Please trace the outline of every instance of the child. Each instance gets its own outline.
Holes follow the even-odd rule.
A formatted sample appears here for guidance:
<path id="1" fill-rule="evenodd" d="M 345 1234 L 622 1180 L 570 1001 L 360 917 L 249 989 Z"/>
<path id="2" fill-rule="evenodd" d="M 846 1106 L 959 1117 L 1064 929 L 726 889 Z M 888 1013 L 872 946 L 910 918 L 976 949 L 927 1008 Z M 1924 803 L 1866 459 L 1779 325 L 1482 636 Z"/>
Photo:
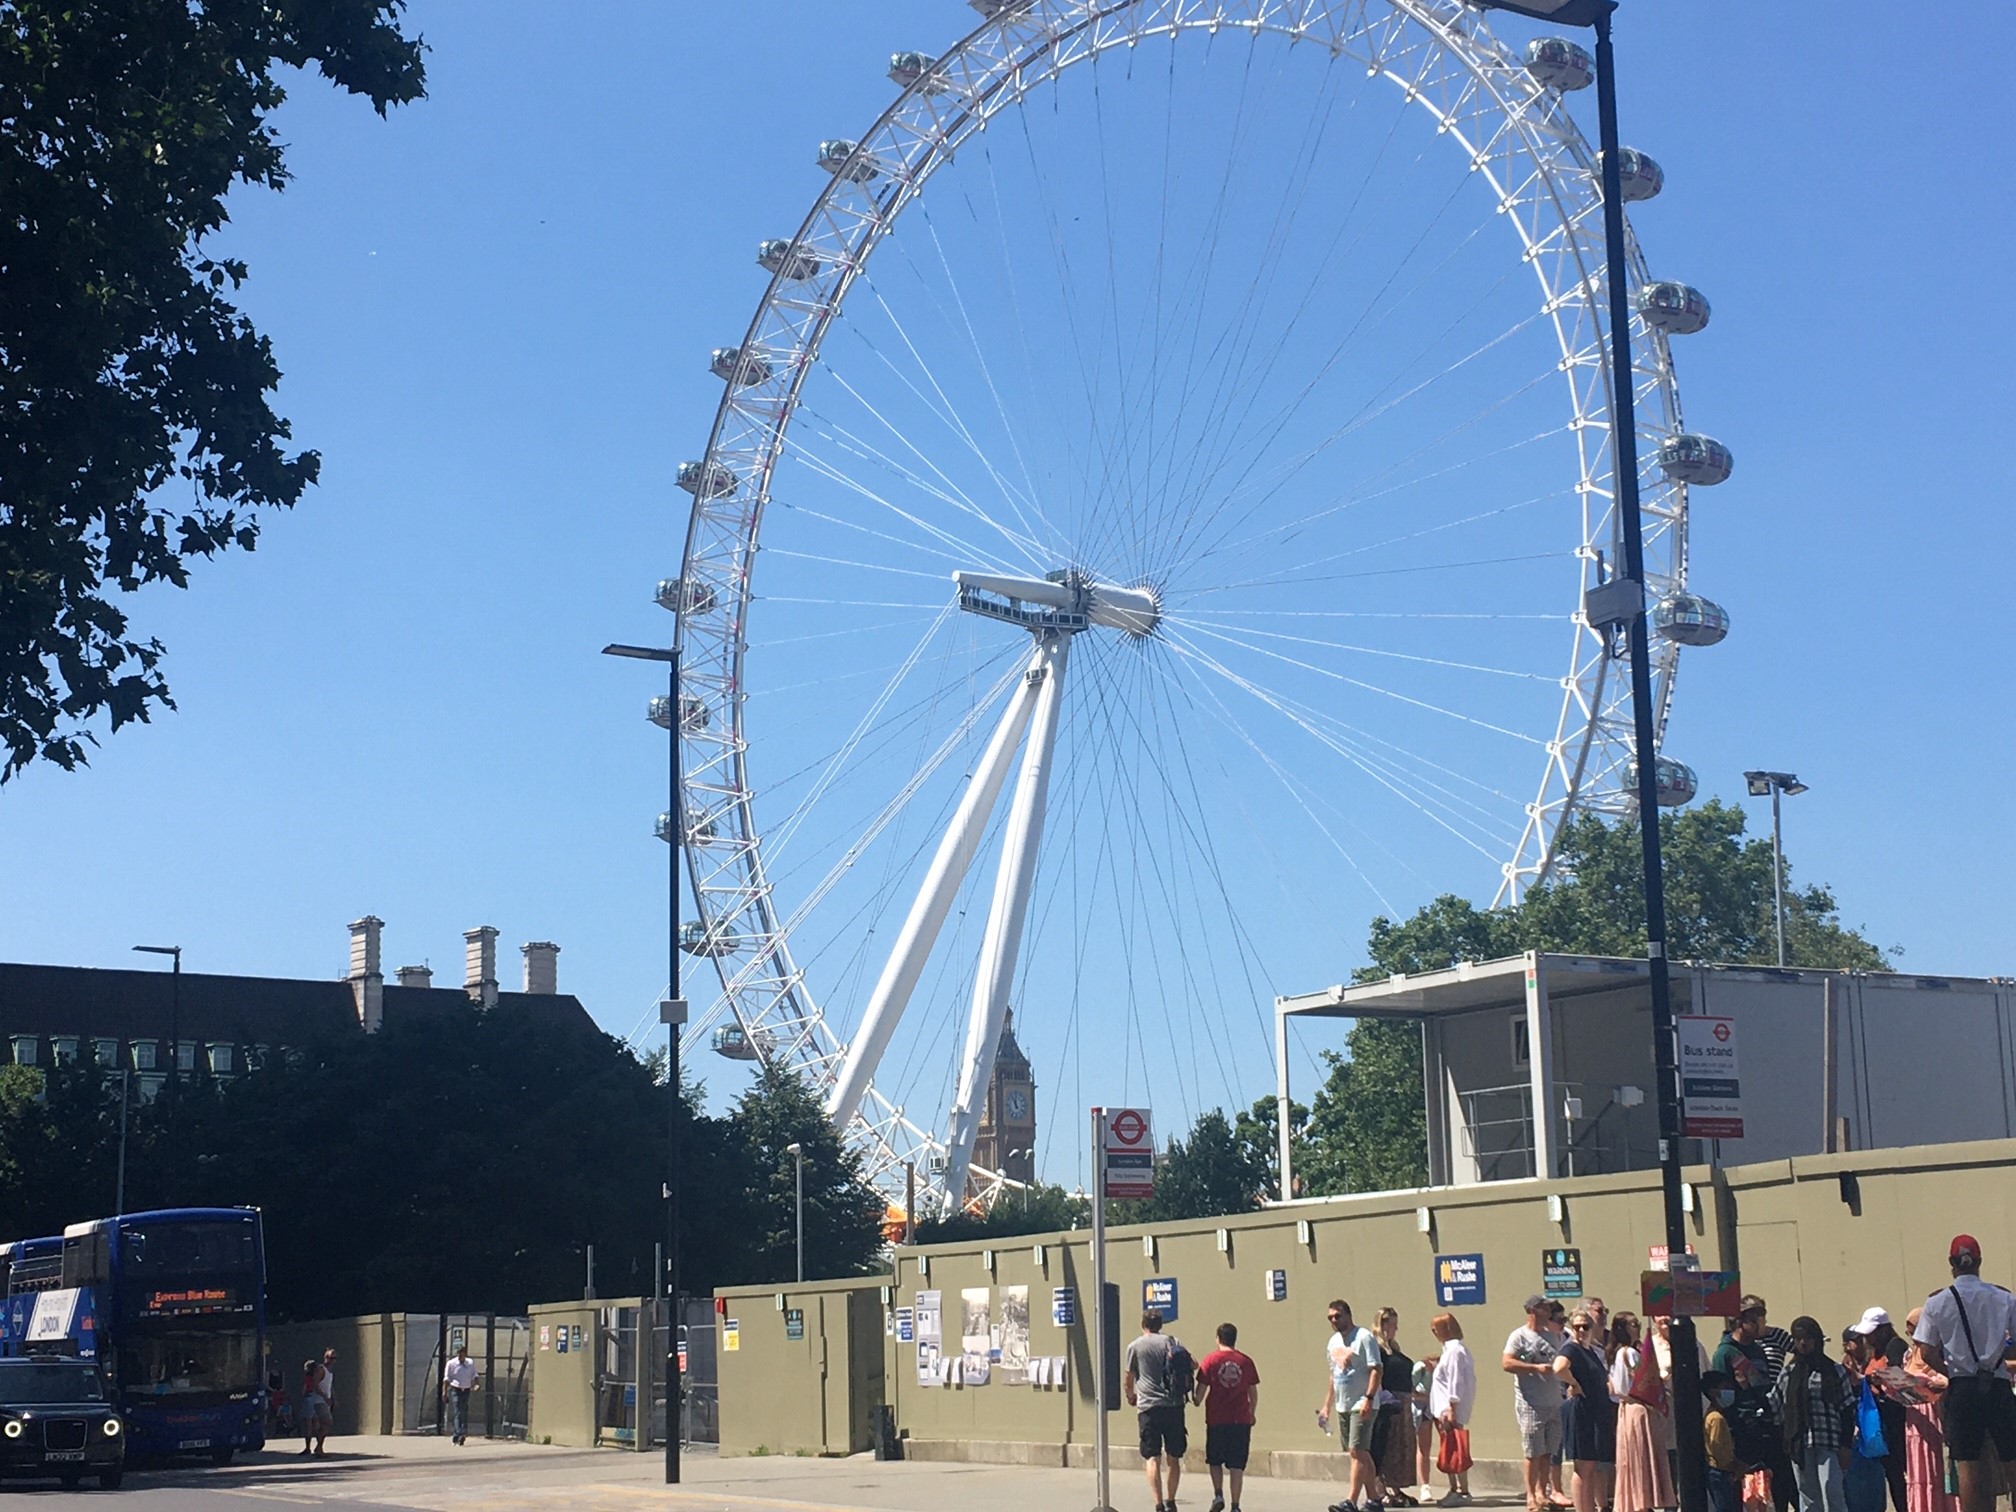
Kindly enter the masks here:
<path id="1" fill-rule="evenodd" d="M 1733 1382 L 1726 1374 L 1711 1370 L 1701 1374 L 1701 1386 L 1704 1398 L 1704 1436 L 1708 1463 L 1707 1492 L 1711 1512 L 1738 1512 L 1745 1499 L 1743 1492 L 1746 1466 L 1736 1458 L 1733 1432 L 1724 1410 L 1735 1400 Z M 1770 1499 L 1767 1491 L 1764 1499 L 1767 1507 Z"/>

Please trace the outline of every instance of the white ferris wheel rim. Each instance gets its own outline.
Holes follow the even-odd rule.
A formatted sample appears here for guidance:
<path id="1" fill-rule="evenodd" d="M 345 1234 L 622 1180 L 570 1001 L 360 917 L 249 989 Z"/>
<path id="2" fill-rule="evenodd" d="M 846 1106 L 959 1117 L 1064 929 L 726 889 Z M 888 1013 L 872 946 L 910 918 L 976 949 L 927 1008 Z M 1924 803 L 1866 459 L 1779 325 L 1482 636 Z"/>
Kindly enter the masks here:
<path id="1" fill-rule="evenodd" d="M 812 997 L 773 899 L 751 796 L 743 722 L 744 670 L 756 555 L 770 486 L 804 384 L 830 325 L 882 237 L 961 142 L 1069 67 L 1143 38 L 1237 30 L 1310 44 L 1358 61 L 1428 112 L 1491 185 L 1541 285 L 1542 311 L 1557 335 L 1580 462 L 1583 584 L 1594 584 L 1616 538 L 1609 456 L 1611 374 L 1595 156 L 1563 105 L 1461 0 L 1008 0 L 896 97 L 817 196 L 784 254 L 819 264 L 806 279 L 775 269 L 737 350 L 766 364 L 760 382 L 727 381 L 709 433 L 678 580 L 683 810 L 687 872 L 704 936 L 736 943 L 713 957 L 722 993 L 687 1033 L 697 1038 L 716 1023 L 740 1028 L 763 1063 L 783 1062 L 826 1091 L 847 1051 Z M 1546 876 L 1557 832 L 1580 809 L 1624 810 L 1630 722 L 1627 687 L 1577 605 L 1559 716 L 1516 850 L 1501 866 L 1500 902 Z M 1648 588 L 1656 595 L 1684 592 L 1687 578 L 1688 486 L 1646 465 L 1641 482 Z M 1641 458 L 1685 430 L 1666 333 L 1634 318 L 1634 385 Z M 944 1146 L 936 1117 L 925 1127 L 872 1086 L 850 1132 L 874 1180 Z M 1664 736 L 1680 646 L 1654 637 L 1655 728 Z M 1628 281 L 1635 291 L 1653 280 L 1627 223 Z M 734 480 L 718 495 L 711 484 L 716 467 Z"/>

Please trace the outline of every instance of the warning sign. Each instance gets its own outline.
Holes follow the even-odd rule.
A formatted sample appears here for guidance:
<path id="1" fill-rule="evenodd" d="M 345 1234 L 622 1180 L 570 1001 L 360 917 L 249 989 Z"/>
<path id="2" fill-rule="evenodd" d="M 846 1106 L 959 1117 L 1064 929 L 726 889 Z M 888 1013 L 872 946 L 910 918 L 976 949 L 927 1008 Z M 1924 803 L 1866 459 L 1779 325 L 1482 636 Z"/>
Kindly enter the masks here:
<path id="1" fill-rule="evenodd" d="M 1152 1197 L 1154 1189 L 1154 1164 L 1151 1116 L 1147 1109 L 1124 1108 L 1110 1111 L 1105 1118 L 1104 1148 L 1101 1153 L 1101 1195 L 1108 1199 L 1131 1200 Z"/>

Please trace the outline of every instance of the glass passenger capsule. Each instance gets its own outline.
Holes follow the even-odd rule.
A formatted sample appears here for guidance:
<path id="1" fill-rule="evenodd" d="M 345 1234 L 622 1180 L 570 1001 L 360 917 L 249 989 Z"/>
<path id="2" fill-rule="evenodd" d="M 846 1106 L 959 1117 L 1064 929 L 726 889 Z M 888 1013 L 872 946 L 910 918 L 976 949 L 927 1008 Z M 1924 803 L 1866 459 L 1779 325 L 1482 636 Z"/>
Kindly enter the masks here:
<path id="1" fill-rule="evenodd" d="M 1733 455 L 1727 446 L 1712 437 L 1696 433 L 1682 433 L 1671 437 L 1659 445 L 1654 457 L 1655 463 L 1668 478 L 1690 485 L 1713 486 L 1726 481 L 1733 468 Z"/>
<path id="2" fill-rule="evenodd" d="M 1664 177 L 1663 169 L 1653 158 L 1634 148 L 1622 147 L 1619 151 L 1621 198 L 1627 203 L 1649 200 L 1656 197 L 1663 189 Z M 1596 155 L 1599 187 L 1604 155 L 1600 152 Z"/>
<path id="3" fill-rule="evenodd" d="M 1700 596 L 1687 593 L 1677 593 L 1669 596 L 1654 606 L 1651 617 L 1653 632 L 1679 645 L 1694 647 L 1713 646 L 1726 638 L 1730 628 L 1730 616 L 1721 606 Z"/>
<path id="4" fill-rule="evenodd" d="M 702 460 L 688 460 L 680 463 L 675 474 L 675 484 L 698 499 L 711 499 L 727 497 L 735 492 L 738 480 L 732 471 L 723 464 Z"/>
<path id="5" fill-rule="evenodd" d="M 712 1047 L 715 1052 L 731 1060 L 752 1061 L 759 1059 L 758 1048 L 746 1031 L 738 1023 L 716 1027 L 712 1037 Z"/>
<path id="6" fill-rule="evenodd" d="M 681 696 L 682 726 L 685 732 L 691 734 L 706 729 L 709 723 L 708 710 L 703 700 L 696 695 L 685 694 Z M 658 695 L 651 699 L 647 707 L 647 720 L 661 729 L 670 729 L 671 703 L 668 695 Z"/>
<path id="7" fill-rule="evenodd" d="M 680 930 L 680 948 L 689 954 L 711 958 L 718 958 L 732 953 L 738 946 L 735 937 L 719 926 L 710 927 L 698 919 L 685 921 Z"/>
<path id="8" fill-rule="evenodd" d="M 712 587 L 702 582 L 686 582 L 680 579 L 663 579 L 658 582 L 654 594 L 654 602 L 671 613 L 706 614 L 714 608 L 718 599 Z"/>
<path id="9" fill-rule="evenodd" d="M 793 241 L 780 239 L 768 239 L 759 243 L 757 262 L 769 271 L 792 281 L 803 281 L 817 277 L 823 266 L 814 255 L 798 248 Z"/>
<path id="10" fill-rule="evenodd" d="M 700 816 L 689 823 L 686 841 L 690 844 L 705 844 L 718 837 L 718 828 L 714 820 L 707 816 Z M 654 835 L 661 841 L 670 843 L 673 833 L 673 820 L 670 812 L 660 812 L 654 824 Z"/>
<path id="11" fill-rule="evenodd" d="M 1709 323 L 1711 311 L 1708 301 L 1700 291 L 1684 283 L 1662 281 L 1645 284 L 1639 291 L 1636 302 L 1639 313 L 1648 326 L 1673 335 L 1686 335 L 1698 332 Z"/>
<path id="12" fill-rule="evenodd" d="M 1026 7 L 1030 0 L 969 0 L 969 5 L 986 19 L 992 20 L 1011 10 Z"/>
<path id="13" fill-rule="evenodd" d="M 716 348 L 711 352 L 709 367 L 713 374 L 731 384 L 745 387 L 766 381 L 774 375 L 775 368 L 762 354 L 752 351 L 745 355 L 739 347 Z"/>
<path id="14" fill-rule="evenodd" d="M 820 142 L 817 159 L 819 166 L 836 177 L 858 184 L 868 183 L 880 175 L 880 169 L 871 156 L 859 154 L 859 143 L 848 139 L 832 139 Z"/>
<path id="15" fill-rule="evenodd" d="M 1587 87 L 1595 81 L 1595 63 L 1588 51 L 1568 39 L 1559 37 L 1542 37 L 1529 42 L 1524 53 L 1525 66 L 1529 74 L 1542 85 L 1570 93 Z"/>
<path id="16" fill-rule="evenodd" d="M 925 53 L 913 51 L 901 51 L 891 55 L 888 77 L 900 87 L 906 89 L 918 87 L 920 93 L 933 95 L 942 93 L 946 86 L 942 77 L 935 73 L 936 59 Z"/>
<path id="17" fill-rule="evenodd" d="M 1655 763 L 1656 801 L 1659 807 L 1680 807 L 1691 801 L 1697 792 L 1698 785 L 1695 773 L 1683 763 L 1666 757 L 1657 757 Z M 1627 764 L 1626 772 L 1631 794 L 1635 797 L 1638 780 L 1638 770 L 1635 760 Z"/>

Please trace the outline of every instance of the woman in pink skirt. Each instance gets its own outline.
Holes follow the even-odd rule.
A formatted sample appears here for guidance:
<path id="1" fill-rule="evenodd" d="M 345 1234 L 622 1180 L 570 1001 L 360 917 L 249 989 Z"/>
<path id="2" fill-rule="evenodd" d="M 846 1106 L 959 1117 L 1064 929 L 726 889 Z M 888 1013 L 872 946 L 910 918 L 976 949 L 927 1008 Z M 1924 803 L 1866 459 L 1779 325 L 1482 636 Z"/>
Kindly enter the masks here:
<path id="1" fill-rule="evenodd" d="M 1667 1395 L 1650 1352 L 1645 1347 L 1638 1318 L 1630 1312 L 1618 1312 L 1612 1321 L 1609 1390 L 1618 1403 L 1615 1456 L 1614 1512 L 1649 1512 L 1678 1505 L 1666 1456 L 1663 1422 L 1667 1414 Z"/>
<path id="2" fill-rule="evenodd" d="M 1914 1384 L 1931 1395 L 1927 1402 L 1905 1404 L 1905 1467 L 1907 1512 L 1959 1512 L 1958 1498 L 1946 1489 L 1945 1443 L 1940 1418 L 1940 1401 L 1947 1383 L 1945 1376 L 1933 1373 L 1925 1366 L 1918 1348 L 1914 1344 L 1905 1367 Z M 1914 1308 L 1907 1318 L 1906 1337 L 1915 1335 L 1922 1309 Z"/>

